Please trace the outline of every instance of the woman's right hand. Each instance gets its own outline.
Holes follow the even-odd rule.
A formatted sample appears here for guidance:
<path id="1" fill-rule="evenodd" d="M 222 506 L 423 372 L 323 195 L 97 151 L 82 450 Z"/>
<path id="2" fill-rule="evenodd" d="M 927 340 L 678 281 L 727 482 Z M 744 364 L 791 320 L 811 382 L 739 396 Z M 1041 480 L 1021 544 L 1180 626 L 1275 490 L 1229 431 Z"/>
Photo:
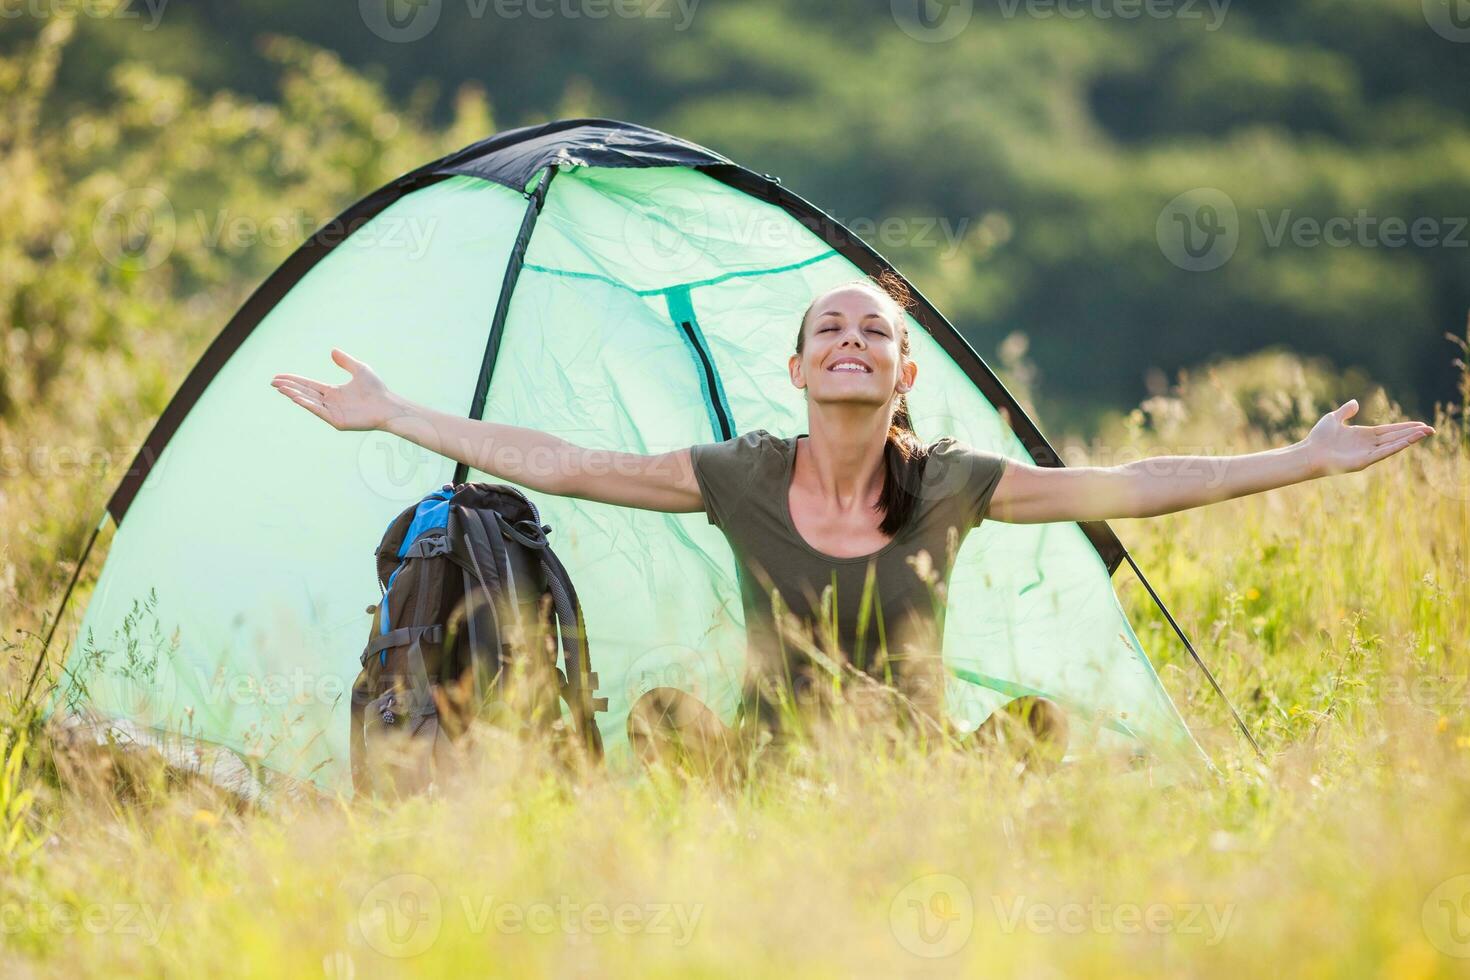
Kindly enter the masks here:
<path id="1" fill-rule="evenodd" d="M 272 386 L 294 402 L 321 418 L 339 431 L 361 431 L 382 428 L 394 413 L 394 399 L 391 392 L 371 368 L 337 348 L 332 348 L 332 360 L 351 375 L 350 381 L 341 385 L 334 385 L 291 374 L 278 374 L 272 380 Z"/>

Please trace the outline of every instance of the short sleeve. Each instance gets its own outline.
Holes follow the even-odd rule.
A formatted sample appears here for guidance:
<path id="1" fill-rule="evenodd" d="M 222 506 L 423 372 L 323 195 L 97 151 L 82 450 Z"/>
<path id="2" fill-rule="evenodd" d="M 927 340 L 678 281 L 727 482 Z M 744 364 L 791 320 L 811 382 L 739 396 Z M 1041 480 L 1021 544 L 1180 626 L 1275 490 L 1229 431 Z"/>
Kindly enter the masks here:
<path id="1" fill-rule="evenodd" d="M 1008 464 L 1007 458 L 999 454 L 978 449 L 962 441 L 945 436 L 934 444 L 925 468 L 924 481 L 930 495 L 949 502 L 958 508 L 958 515 L 968 528 L 979 524 L 985 516 L 991 500 Z"/>
<path id="2" fill-rule="evenodd" d="M 717 443 L 698 444 L 690 448 L 691 462 L 709 523 L 718 526 L 725 526 L 754 488 L 767 453 L 768 441 L 773 437 L 763 428 Z"/>

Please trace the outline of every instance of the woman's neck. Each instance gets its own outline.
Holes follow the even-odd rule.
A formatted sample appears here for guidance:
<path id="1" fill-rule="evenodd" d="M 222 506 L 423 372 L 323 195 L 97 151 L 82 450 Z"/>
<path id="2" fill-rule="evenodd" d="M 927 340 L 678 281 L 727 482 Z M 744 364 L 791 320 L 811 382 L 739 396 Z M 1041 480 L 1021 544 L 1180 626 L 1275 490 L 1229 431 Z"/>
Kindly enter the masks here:
<path id="1" fill-rule="evenodd" d="M 868 509 L 881 493 L 884 480 L 884 450 L 887 440 L 889 416 L 886 409 L 879 413 L 870 411 L 832 412 L 808 411 L 808 438 L 802 452 L 799 439 L 792 482 L 806 493 L 817 496 L 839 510 Z"/>

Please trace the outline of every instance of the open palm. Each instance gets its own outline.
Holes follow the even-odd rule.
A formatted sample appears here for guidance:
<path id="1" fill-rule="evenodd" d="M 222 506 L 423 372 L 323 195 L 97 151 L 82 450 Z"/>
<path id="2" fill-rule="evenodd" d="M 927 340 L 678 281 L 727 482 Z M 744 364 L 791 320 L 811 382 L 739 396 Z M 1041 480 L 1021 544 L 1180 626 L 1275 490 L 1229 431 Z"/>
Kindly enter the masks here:
<path id="1" fill-rule="evenodd" d="M 392 405 L 391 392 L 372 369 L 339 349 L 331 350 L 332 360 L 351 375 L 350 381 L 341 385 L 334 385 L 292 374 L 277 374 L 270 383 L 281 393 L 339 430 L 359 431 L 376 429 L 383 425 L 391 415 Z"/>
<path id="2" fill-rule="evenodd" d="M 1318 471 L 1324 474 L 1355 472 L 1396 453 L 1433 433 L 1434 429 L 1424 422 L 1410 421 L 1371 426 L 1355 426 L 1347 423 L 1357 412 L 1360 404 L 1353 398 L 1317 422 L 1306 439 L 1306 446 Z"/>

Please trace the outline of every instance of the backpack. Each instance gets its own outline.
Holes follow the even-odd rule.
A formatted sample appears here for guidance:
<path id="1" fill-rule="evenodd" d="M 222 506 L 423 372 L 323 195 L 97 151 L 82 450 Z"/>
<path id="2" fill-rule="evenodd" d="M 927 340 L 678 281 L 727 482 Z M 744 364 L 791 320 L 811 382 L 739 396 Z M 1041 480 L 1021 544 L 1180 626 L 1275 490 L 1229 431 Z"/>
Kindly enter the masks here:
<path id="1" fill-rule="evenodd" d="M 354 789 L 358 794 L 396 796 L 428 789 L 456 763 L 451 745 L 476 717 L 525 733 L 567 732 L 560 703 L 567 705 L 575 738 L 599 759 L 603 748 L 594 713 L 607 709 L 607 698 L 595 698 L 598 676 L 591 671 L 581 607 L 569 576 L 547 541 L 551 526 L 542 524 L 534 504 L 520 491 L 505 484 L 447 484 L 401 512 L 387 529 L 375 553 L 381 600 L 372 608 L 372 629 L 360 659 L 362 668 L 352 688 L 350 758 Z M 558 667 L 557 635 L 564 665 Z"/>

